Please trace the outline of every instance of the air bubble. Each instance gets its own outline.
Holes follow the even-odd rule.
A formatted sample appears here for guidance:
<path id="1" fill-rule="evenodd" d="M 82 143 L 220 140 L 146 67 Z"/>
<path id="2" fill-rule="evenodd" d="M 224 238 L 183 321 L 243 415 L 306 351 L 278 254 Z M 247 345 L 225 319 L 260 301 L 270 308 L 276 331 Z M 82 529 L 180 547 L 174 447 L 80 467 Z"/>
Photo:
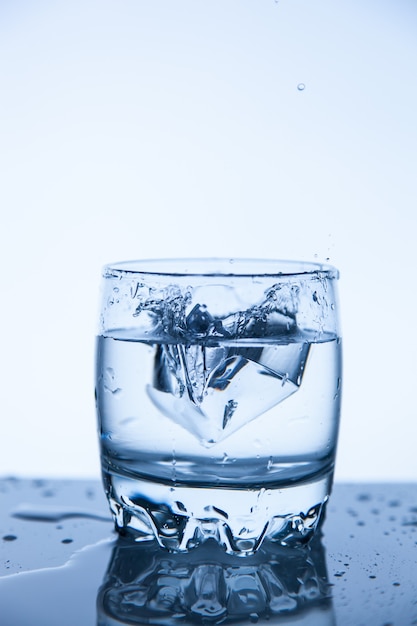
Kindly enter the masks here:
<path id="1" fill-rule="evenodd" d="M 304 91 L 305 89 L 305 85 L 304 83 L 300 83 L 297 85 L 297 89 L 300 91 Z"/>

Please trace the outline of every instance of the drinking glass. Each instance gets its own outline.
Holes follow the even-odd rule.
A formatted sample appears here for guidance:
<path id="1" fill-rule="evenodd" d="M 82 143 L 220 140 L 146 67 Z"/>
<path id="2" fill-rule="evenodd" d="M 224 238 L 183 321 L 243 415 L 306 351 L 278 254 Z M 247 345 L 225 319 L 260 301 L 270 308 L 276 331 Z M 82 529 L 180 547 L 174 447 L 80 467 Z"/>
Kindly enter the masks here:
<path id="1" fill-rule="evenodd" d="M 186 551 L 212 538 L 228 552 L 241 555 L 254 553 L 265 539 L 289 546 L 307 542 L 319 526 L 332 484 L 339 421 L 341 389 L 341 349 L 336 288 L 338 271 L 329 265 L 291 261 L 230 259 L 178 259 L 122 262 L 106 266 L 103 272 L 99 335 L 97 340 L 96 399 L 104 486 L 117 529 L 138 541 L 156 538 L 160 545 L 172 551 Z"/>

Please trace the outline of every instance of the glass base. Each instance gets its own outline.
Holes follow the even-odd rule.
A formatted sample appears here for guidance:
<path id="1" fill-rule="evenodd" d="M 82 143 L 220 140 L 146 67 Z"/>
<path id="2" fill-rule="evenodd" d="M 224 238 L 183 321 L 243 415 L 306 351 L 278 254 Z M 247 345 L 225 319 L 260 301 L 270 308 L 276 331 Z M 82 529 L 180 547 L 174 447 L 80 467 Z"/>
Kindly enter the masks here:
<path id="1" fill-rule="evenodd" d="M 156 539 L 161 546 L 173 552 L 185 552 L 200 545 L 208 539 L 213 539 L 230 554 L 243 555 L 255 553 L 265 539 L 277 542 L 284 546 L 293 546 L 307 543 L 319 525 L 332 485 L 333 471 L 306 481 L 284 486 L 261 488 L 225 488 L 186 486 L 179 486 L 113 474 L 105 472 L 103 477 L 106 491 L 116 528 L 120 533 L 133 535 L 135 541 Z"/>

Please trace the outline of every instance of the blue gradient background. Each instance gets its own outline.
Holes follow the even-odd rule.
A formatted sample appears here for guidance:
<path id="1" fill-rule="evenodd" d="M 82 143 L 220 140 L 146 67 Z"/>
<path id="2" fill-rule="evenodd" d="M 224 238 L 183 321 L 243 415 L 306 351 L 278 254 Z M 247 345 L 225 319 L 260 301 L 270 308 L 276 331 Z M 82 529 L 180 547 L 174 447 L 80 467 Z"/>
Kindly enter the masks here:
<path id="1" fill-rule="evenodd" d="M 343 415 L 336 477 L 345 480 L 416 480 L 416 317 L 417 33 L 417 2 L 398 0 L 210 0 L 121 0 L 25 1 L 5 2 L 0 2 L 0 124 L 1 386 L 0 474 L 98 476 L 99 466 L 93 393 L 94 339 L 101 265 L 114 260 L 166 256 L 240 256 L 329 261 L 341 270 L 340 294 L 345 351 Z"/>

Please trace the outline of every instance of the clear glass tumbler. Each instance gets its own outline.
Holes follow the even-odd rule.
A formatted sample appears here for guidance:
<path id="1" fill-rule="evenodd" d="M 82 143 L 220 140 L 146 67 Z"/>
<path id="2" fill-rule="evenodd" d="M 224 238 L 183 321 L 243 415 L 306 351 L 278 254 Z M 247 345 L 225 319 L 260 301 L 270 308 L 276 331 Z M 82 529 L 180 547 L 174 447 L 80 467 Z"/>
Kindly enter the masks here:
<path id="1" fill-rule="evenodd" d="M 133 535 L 136 540 L 156 538 L 160 545 L 174 551 L 186 551 L 210 538 L 216 540 L 227 552 L 241 555 L 255 552 L 265 538 L 288 546 L 306 542 L 316 530 L 331 491 L 339 422 L 341 387 L 341 343 L 337 313 L 337 269 L 323 264 L 283 261 L 212 259 L 119 262 L 104 267 L 99 337 L 97 341 L 96 394 L 103 482 L 118 531 Z"/>

